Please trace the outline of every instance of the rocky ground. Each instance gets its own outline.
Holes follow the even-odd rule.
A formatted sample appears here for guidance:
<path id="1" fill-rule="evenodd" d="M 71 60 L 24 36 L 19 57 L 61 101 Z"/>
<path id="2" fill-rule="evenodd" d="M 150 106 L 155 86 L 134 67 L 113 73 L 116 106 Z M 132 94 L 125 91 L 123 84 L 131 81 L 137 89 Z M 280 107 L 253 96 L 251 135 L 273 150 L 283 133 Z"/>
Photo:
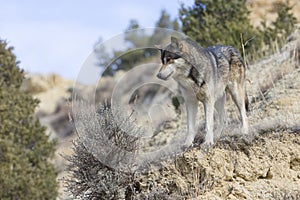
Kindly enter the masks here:
<path id="1" fill-rule="evenodd" d="M 169 194 L 172 199 L 285 199 L 300 199 L 300 177 L 299 172 L 300 162 L 300 140 L 299 131 L 284 131 L 274 132 L 270 131 L 258 136 L 250 143 L 238 139 L 228 138 L 221 141 L 217 142 L 216 146 L 212 148 L 207 152 L 194 148 L 178 156 L 175 160 L 170 163 L 165 163 L 163 167 L 159 170 L 154 169 L 139 181 L 141 189 L 146 195 L 139 195 L 141 199 L 148 197 L 155 196 L 161 199 L 168 199 L 165 194 Z M 150 187 L 151 192 L 147 191 Z"/>

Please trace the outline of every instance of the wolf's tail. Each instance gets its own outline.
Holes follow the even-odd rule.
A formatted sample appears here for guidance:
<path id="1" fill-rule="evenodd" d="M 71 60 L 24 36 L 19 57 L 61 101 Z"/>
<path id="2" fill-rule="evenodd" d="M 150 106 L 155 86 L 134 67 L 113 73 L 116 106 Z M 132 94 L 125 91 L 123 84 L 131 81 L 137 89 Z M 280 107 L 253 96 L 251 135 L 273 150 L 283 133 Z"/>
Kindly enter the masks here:
<path id="1" fill-rule="evenodd" d="M 238 50 L 233 47 L 230 46 L 229 50 L 230 54 L 230 62 L 236 63 L 240 63 L 244 68 L 245 69 L 246 69 L 246 65 L 241 55 L 238 51 Z"/>
<path id="2" fill-rule="evenodd" d="M 238 51 L 238 50 L 232 47 L 229 49 L 230 53 L 230 63 L 236 63 L 238 66 L 243 67 L 243 78 L 241 79 L 244 83 L 241 84 L 245 85 L 246 75 L 246 65 L 242 57 Z M 246 88 L 244 88 L 245 92 L 245 108 L 248 113 L 250 110 L 250 108 L 248 96 L 246 90 Z"/>

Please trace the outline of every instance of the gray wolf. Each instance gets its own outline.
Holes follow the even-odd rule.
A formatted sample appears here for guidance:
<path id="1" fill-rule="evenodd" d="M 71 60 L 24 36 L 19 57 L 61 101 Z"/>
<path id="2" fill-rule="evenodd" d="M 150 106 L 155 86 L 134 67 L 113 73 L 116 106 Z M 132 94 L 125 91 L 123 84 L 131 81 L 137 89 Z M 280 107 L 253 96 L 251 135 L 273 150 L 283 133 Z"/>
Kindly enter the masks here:
<path id="1" fill-rule="evenodd" d="M 248 100 L 245 88 L 245 65 L 243 60 L 238 51 L 234 48 L 230 46 L 212 46 L 207 48 L 203 48 L 189 38 L 180 39 L 175 37 L 171 37 L 171 42 L 164 46 L 154 46 L 161 51 L 161 60 L 162 64 L 157 75 L 158 79 L 167 80 L 172 77 L 179 84 L 179 88 L 183 96 L 186 105 L 187 115 L 187 122 L 188 134 L 185 140 L 185 146 L 191 146 L 197 132 L 196 127 L 196 118 L 198 110 L 198 101 L 204 103 L 205 121 L 205 129 L 206 133 L 205 140 L 205 144 L 210 145 L 214 144 L 214 113 L 216 114 L 219 124 L 216 132 L 221 133 L 225 123 L 225 109 L 226 93 L 230 94 L 239 111 L 242 124 L 242 130 L 244 134 L 248 134 L 248 123 L 246 111 L 249 110 Z"/>

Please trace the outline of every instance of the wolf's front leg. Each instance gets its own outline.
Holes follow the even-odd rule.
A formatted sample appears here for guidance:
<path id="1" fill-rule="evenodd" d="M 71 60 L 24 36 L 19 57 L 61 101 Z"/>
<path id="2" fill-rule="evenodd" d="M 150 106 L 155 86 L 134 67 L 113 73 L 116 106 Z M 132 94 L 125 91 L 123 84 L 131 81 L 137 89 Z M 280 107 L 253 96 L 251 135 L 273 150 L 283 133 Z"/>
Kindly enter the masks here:
<path id="1" fill-rule="evenodd" d="M 211 99 L 207 99 L 204 103 L 205 115 L 205 127 L 206 133 L 205 140 L 205 144 L 210 145 L 212 145 L 214 142 L 213 128 L 214 126 L 213 120 L 214 114 L 214 104 Z"/>
<path id="2" fill-rule="evenodd" d="M 190 99 L 185 102 L 186 103 L 187 115 L 187 124 L 188 134 L 185 141 L 185 146 L 189 146 L 192 145 L 193 142 L 197 132 L 196 125 L 196 120 L 198 109 L 198 101 L 195 99 Z"/>
<path id="3" fill-rule="evenodd" d="M 196 120 L 198 109 L 198 101 L 195 95 L 192 90 L 188 90 L 185 88 L 181 87 L 180 89 L 184 98 L 186 106 L 187 116 L 187 137 L 186 137 L 184 145 L 187 147 L 191 145 L 192 145 L 193 142 L 196 134 L 197 133 L 196 126 Z"/>

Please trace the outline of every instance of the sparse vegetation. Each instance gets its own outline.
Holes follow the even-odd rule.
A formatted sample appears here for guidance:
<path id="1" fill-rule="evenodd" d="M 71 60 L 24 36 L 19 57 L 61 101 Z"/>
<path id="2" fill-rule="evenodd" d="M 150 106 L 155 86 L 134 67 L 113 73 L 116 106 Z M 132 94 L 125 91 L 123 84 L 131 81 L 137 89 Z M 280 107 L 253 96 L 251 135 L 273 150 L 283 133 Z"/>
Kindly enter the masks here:
<path id="1" fill-rule="evenodd" d="M 46 128 L 42 126 L 38 120 L 34 118 L 34 110 L 39 102 L 30 95 L 19 90 L 25 74 L 18 68 L 18 63 L 15 56 L 12 52 L 13 48 L 7 46 L 6 41 L 0 40 L 0 199 L 55 199 L 58 194 L 57 192 L 56 171 L 53 165 L 48 161 L 53 157 L 55 149 L 55 141 L 50 141 L 45 132 Z"/>

